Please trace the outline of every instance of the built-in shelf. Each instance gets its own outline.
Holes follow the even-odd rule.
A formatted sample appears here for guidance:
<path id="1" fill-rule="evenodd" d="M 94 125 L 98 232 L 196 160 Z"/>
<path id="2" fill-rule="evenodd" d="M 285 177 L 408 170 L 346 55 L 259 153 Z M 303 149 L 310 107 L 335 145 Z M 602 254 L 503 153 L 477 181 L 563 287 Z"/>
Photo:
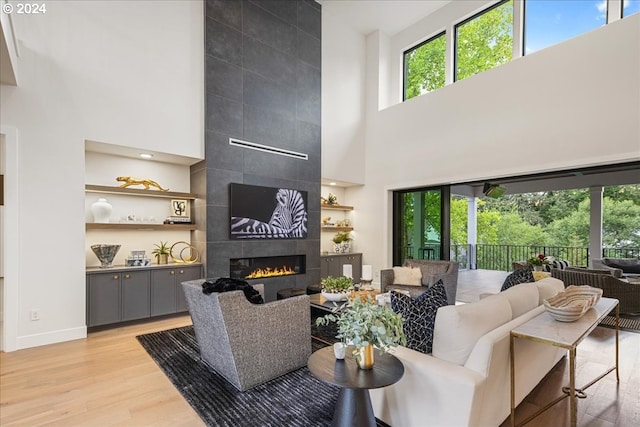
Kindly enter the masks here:
<path id="1" fill-rule="evenodd" d="M 349 211 L 354 209 L 354 207 L 353 206 L 341 205 L 333 205 L 321 204 L 321 209 L 328 210 L 334 210 Z"/>
<path id="2" fill-rule="evenodd" d="M 86 223 L 86 230 L 130 230 L 128 231 L 137 230 L 172 230 L 189 231 L 196 230 L 196 224 L 147 224 L 125 223 Z"/>
<path id="3" fill-rule="evenodd" d="M 113 194 L 129 195 L 164 198 L 176 198 L 189 199 L 193 200 L 197 198 L 197 194 L 190 193 L 167 191 L 151 190 L 128 188 L 106 186 L 94 185 L 85 185 L 85 191 L 87 192 Z"/>
<path id="4" fill-rule="evenodd" d="M 352 227 L 347 227 L 327 226 L 321 226 L 321 230 L 324 231 L 352 231 L 355 229 Z"/>

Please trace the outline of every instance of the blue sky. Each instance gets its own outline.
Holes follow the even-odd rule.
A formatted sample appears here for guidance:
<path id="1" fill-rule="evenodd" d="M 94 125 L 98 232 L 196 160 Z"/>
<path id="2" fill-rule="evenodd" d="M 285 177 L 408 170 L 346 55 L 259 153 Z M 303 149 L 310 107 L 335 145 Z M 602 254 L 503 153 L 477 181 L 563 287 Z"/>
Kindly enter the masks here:
<path id="1" fill-rule="evenodd" d="M 525 54 L 533 52 L 594 29 L 606 24 L 606 0 L 527 0 L 525 4 Z M 625 0 L 625 17 L 640 10 L 640 0 Z"/>

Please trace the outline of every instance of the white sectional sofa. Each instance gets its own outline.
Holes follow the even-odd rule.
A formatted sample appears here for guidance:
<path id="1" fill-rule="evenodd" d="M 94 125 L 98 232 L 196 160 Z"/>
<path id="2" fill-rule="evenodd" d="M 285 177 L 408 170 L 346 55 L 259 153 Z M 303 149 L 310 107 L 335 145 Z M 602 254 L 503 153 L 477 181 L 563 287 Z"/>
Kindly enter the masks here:
<path id="1" fill-rule="evenodd" d="M 546 278 L 537 282 L 517 285 L 505 291 L 468 304 L 444 306 L 438 309 L 434 330 L 433 354 L 425 354 L 400 346 L 394 354 L 404 363 L 405 371 L 403 378 L 392 386 L 370 391 L 375 416 L 395 427 L 460 426 L 499 426 L 510 414 L 510 366 L 509 339 L 511 330 L 544 311 L 543 301 L 564 289 L 563 281 L 552 278 Z M 516 340 L 516 405 L 523 400 L 567 351 L 555 347 L 525 340 Z"/>

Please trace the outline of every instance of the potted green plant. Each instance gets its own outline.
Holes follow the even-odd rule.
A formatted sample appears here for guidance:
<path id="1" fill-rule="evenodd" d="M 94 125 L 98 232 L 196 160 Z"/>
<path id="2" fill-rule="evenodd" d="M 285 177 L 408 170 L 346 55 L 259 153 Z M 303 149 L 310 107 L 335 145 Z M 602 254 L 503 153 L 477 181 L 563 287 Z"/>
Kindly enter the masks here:
<path id="1" fill-rule="evenodd" d="M 334 236 L 332 240 L 334 243 L 334 253 L 348 253 L 351 249 L 350 243 L 351 239 L 350 232 L 347 231 L 343 232 L 339 232 Z"/>
<path id="2" fill-rule="evenodd" d="M 167 242 L 162 242 L 162 240 L 159 244 L 155 244 L 156 250 L 155 248 L 152 252 L 155 256 L 158 264 L 168 264 L 168 256 L 170 252 L 170 248 Z"/>
<path id="3" fill-rule="evenodd" d="M 345 276 L 335 277 L 329 276 L 321 280 L 322 295 L 328 300 L 333 301 L 342 301 L 346 299 L 353 287 L 352 280 L 351 278 Z"/>
<path id="4" fill-rule="evenodd" d="M 406 339 L 403 329 L 403 319 L 401 315 L 395 312 L 388 306 L 376 304 L 375 300 L 370 297 L 357 297 L 334 309 L 332 313 L 316 319 L 316 325 L 326 325 L 330 322 L 335 322 L 339 328 L 336 338 L 354 347 L 353 353 L 360 368 L 365 369 L 372 369 L 374 360 L 373 349 L 377 347 L 382 354 L 401 344 L 406 346 Z"/>

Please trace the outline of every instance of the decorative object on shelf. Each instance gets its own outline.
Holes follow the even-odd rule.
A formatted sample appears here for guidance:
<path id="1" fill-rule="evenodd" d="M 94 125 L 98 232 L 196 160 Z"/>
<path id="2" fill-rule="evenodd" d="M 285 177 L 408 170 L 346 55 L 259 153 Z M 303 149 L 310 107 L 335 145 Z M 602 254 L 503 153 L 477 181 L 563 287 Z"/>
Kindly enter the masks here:
<path id="1" fill-rule="evenodd" d="M 109 223 L 110 216 L 112 212 L 112 205 L 104 198 L 100 198 L 91 205 L 91 210 L 95 223 Z"/>
<path id="2" fill-rule="evenodd" d="M 150 263 L 150 259 L 146 257 L 146 251 L 142 250 L 138 250 L 134 251 L 131 251 L 129 256 L 126 260 L 126 266 L 145 266 Z"/>
<path id="3" fill-rule="evenodd" d="M 323 217 L 321 221 L 322 222 L 322 226 L 333 226 L 334 224 L 330 222 L 331 218 L 330 216 L 325 216 L 327 217 Z"/>
<path id="4" fill-rule="evenodd" d="M 130 186 L 137 185 L 143 185 L 145 190 L 149 190 L 151 186 L 156 188 L 160 191 L 169 191 L 169 189 L 162 188 L 158 183 L 150 179 L 139 179 L 133 178 L 129 176 L 120 176 L 116 177 L 116 181 L 123 183 L 119 186 L 122 188 L 126 188 Z"/>
<path id="5" fill-rule="evenodd" d="M 340 306 L 335 307 L 332 312 L 316 320 L 316 325 L 326 325 L 330 322 L 335 322 L 339 328 L 336 338 L 355 347 L 353 354 L 359 367 L 363 369 L 371 369 L 374 365 L 373 348 L 378 348 L 381 353 L 387 352 L 399 344 L 406 345 L 406 339 L 403 329 L 403 318 L 388 307 L 376 304 L 375 299 L 368 296 L 355 298 Z"/>
<path id="6" fill-rule="evenodd" d="M 330 193 L 329 193 L 327 197 L 328 198 L 325 198 L 321 196 L 321 204 L 324 205 L 334 206 L 339 205 L 337 198 L 334 194 Z"/>
<path id="7" fill-rule="evenodd" d="M 344 253 L 349 253 L 351 250 L 351 245 L 350 243 L 352 239 L 349 231 L 345 232 L 339 232 L 334 236 L 332 240 L 334 243 L 334 252 L 339 254 Z"/>
<path id="8" fill-rule="evenodd" d="M 179 241 L 174 243 L 169 250 L 169 254 L 172 259 L 175 263 L 186 263 L 188 264 L 197 262 L 199 258 L 199 253 L 197 249 L 192 245 L 187 242 L 183 241 Z M 185 246 L 178 252 L 176 246 L 180 246 L 183 245 Z M 174 254 L 174 250 L 177 252 L 177 258 Z M 188 254 L 184 253 L 188 250 Z"/>
<path id="9" fill-rule="evenodd" d="M 189 201 L 185 199 L 171 199 L 171 217 L 189 217 Z"/>
<path id="10" fill-rule="evenodd" d="M 542 271 L 544 267 L 542 266 L 547 265 L 550 263 L 550 262 L 548 258 L 543 254 L 539 254 L 535 256 L 528 259 L 527 262 L 533 269 L 535 271 Z"/>
<path id="11" fill-rule="evenodd" d="M 330 301 L 345 301 L 353 288 L 352 279 L 345 276 L 335 277 L 329 276 L 321 280 L 321 286 L 322 288 L 321 293 L 324 298 Z"/>
<path id="12" fill-rule="evenodd" d="M 543 303 L 546 310 L 555 320 L 562 322 L 572 322 L 577 320 L 581 317 L 593 306 L 599 301 L 604 290 L 586 285 L 570 285 L 563 291 L 550 298 L 544 300 Z"/>
<path id="13" fill-rule="evenodd" d="M 112 266 L 113 259 L 121 247 L 121 245 L 111 244 L 95 244 L 90 247 L 101 263 L 101 268 L 107 268 Z"/>
<path id="14" fill-rule="evenodd" d="M 156 248 L 152 252 L 155 256 L 158 264 L 168 264 L 168 258 L 170 251 L 170 247 L 168 246 L 168 242 L 162 242 L 161 240 L 160 244 L 155 244 Z"/>

